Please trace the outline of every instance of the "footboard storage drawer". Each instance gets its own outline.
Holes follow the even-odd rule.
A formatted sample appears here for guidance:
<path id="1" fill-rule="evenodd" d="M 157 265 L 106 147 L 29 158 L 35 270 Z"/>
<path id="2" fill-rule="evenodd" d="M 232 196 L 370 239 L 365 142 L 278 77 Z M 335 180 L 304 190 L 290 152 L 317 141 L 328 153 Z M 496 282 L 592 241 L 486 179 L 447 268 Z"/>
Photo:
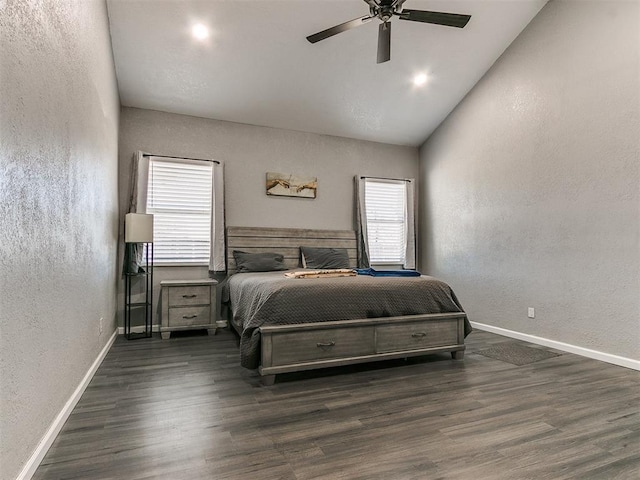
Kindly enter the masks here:
<path id="1" fill-rule="evenodd" d="M 260 327 L 261 345 L 261 362 L 258 372 L 271 383 L 277 374 L 380 360 L 387 360 L 436 353 L 450 352 L 454 359 L 462 359 L 465 351 L 464 340 L 466 314 L 460 313 L 426 314 L 323 322 L 282 325 L 269 325 Z"/>
<path id="2" fill-rule="evenodd" d="M 458 338 L 457 319 L 445 319 L 441 320 L 433 320 L 421 322 L 401 323 L 386 325 L 381 325 L 376 327 L 376 349 L 377 353 L 397 352 L 423 349 L 432 347 L 456 345 L 459 341 Z"/>
<path id="3" fill-rule="evenodd" d="M 374 344 L 375 330 L 373 326 L 311 330 L 304 332 L 279 333 L 272 336 L 273 353 L 272 360 L 272 366 L 284 365 L 353 356 L 375 354 Z"/>

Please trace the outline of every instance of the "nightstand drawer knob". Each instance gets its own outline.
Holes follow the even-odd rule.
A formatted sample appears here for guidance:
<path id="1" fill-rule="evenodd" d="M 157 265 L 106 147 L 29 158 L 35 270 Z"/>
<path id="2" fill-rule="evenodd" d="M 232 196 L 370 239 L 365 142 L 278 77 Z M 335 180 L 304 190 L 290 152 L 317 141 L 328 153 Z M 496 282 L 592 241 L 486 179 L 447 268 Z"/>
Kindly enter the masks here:
<path id="1" fill-rule="evenodd" d="M 191 294 L 187 295 L 182 295 L 183 298 L 195 298 L 198 296 L 195 294 Z"/>
<path id="2" fill-rule="evenodd" d="M 421 338 L 426 336 L 426 333 L 422 332 L 418 332 L 420 333 L 413 333 L 411 336 L 414 338 Z"/>
<path id="3" fill-rule="evenodd" d="M 197 318 L 197 315 L 183 315 L 182 318 L 186 319 L 190 319 Z"/>
<path id="4" fill-rule="evenodd" d="M 332 347 L 336 345 L 335 341 L 329 341 L 331 342 L 323 343 L 317 343 L 317 347 L 319 348 L 326 347 Z"/>

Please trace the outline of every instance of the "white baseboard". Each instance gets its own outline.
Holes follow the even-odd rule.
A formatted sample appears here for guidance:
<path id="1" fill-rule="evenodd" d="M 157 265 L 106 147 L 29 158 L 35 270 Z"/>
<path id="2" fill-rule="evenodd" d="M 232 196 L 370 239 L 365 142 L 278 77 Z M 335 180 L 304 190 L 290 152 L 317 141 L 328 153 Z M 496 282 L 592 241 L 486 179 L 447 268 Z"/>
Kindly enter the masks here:
<path id="1" fill-rule="evenodd" d="M 640 370 L 640 361 L 624 357 L 614 355 L 549 339 L 493 326 L 475 322 L 470 322 L 473 328 L 489 332 L 508 337 L 517 339 L 571 353 L 602 361 L 624 367 L 636 370 Z"/>
<path id="2" fill-rule="evenodd" d="M 31 479 L 60 431 L 83 394 L 98 368 L 101 364 L 116 338 L 119 331 L 115 330 L 73 393 L 56 417 L 45 434 L 41 439 L 38 445 L 33 453 L 22 469 L 16 480 L 27 480 Z"/>
<path id="3" fill-rule="evenodd" d="M 229 325 L 226 320 L 219 320 L 215 322 L 217 328 L 225 328 Z M 131 328 L 131 333 L 142 333 L 144 330 L 144 326 L 135 326 Z M 152 327 L 152 332 L 160 332 L 161 325 L 155 323 Z M 123 335 L 124 333 L 124 327 L 118 327 L 118 334 Z"/>
<path id="4" fill-rule="evenodd" d="M 131 328 L 131 332 L 134 333 L 143 333 L 144 331 L 144 326 L 132 326 Z M 160 326 L 159 324 L 155 324 L 150 328 L 152 328 L 152 332 L 160 332 Z M 122 327 L 118 327 L 117 333 L 121 335 L 125 334 L 124 333 L 124 327 L 120 326 Z"/>

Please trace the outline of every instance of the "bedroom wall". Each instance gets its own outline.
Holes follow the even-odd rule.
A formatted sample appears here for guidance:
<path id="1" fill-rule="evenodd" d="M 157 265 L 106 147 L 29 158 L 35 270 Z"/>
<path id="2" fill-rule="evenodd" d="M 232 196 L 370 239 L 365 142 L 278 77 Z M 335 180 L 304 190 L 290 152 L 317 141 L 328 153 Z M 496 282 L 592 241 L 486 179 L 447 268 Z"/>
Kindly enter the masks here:
<path id="1" fill-rule="evenodd" d="M 422 268 L 451 282 L 471 320 L 640 361 L 640 108 L 640 3 L 629 1 L 550 1 L 420 150 Z M 535 319 L 527 319 L 527 307 L 535 307 Z"/>
<path id="2" fill-rule="evenodd" d="M 116 327 L 116 247 L 118 218 L 117 191 L 117 146 L 119 103 L 110 43 L 105 2 L 97 0 L 0 0 L 0 293 L 0 479 L 15 479 L 114 332 Z M 105 318 L 102 334 L 99 328 L 99 318 Z"/>
<path id="3" fill-rule="evenodd" d="M 418 149 L 337 137 L 234 123 L 135 108 L 124 107 L 121 111 L 119 146 L 120 158 L 119 176 L 120 218 L 123 219 L 127 209 L 132 155 L 137 150 L 158 154 L 216 159 L 225 162 L 226 223 L 230 226 L 337 229 L 350 229 L 354 228 L 353 213 L 353 177 L 358 174 L 389 177 L 416 178 L 418 174 Z M 265 192 L 265 177 L 267 171 L 314 176 L 318 178 L 317 199 L 307 199 L 267 196 Z M 159 292 L 159 282 L 164 279 L 207 278 L 208 272 L 206 267 L 165 267 L 155 269 L 154 282 L 155 306 Z M 119 306 L 123 303 L 121 287 Z"/>

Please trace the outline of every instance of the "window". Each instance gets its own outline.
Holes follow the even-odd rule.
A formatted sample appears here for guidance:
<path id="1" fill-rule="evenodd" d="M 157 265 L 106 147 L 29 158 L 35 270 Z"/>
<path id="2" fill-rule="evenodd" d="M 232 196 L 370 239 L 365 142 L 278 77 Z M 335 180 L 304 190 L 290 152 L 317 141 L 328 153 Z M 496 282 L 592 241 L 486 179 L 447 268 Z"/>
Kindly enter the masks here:
<path id="1" fill-rule="evenodd" d="M 170 158 L 150 157 L 149 164 L 146 213 L 154 214 L 154 263 L 159 264 L 208 264 L 210 255 L 211 222 L 212 208 L 212 175 L 213 163 L 208 161 L 188 160 Z"/>
<path id="2" fill-rule="evenodd" d="M 400 180 L 366 179 L 364 186 L 367 236 L 369 251 L 369 259 L 371 264 L 395 264 L 402 265 L 406 263 L 407 228 L 407 181 Z"/>

